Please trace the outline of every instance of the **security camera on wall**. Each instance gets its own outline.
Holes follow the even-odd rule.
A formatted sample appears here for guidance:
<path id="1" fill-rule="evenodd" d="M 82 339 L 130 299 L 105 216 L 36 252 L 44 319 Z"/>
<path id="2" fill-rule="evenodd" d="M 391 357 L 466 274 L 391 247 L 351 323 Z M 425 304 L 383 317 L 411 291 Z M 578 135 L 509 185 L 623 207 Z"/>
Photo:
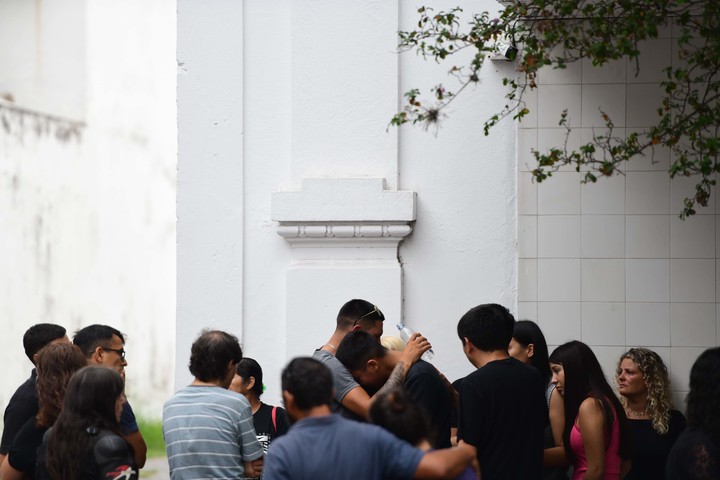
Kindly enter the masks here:
<path id="1" fill-rule="evenodd" d="M 518 48 L 510 43 L 502 42 L 498 42 L 495 46 L 496 57 L 491 58 L 494 60 L 501 60 L 514 61 L 517 56 Z"/>
<path id="2" fill-rule="evenodd" d="M 516 59 L 518 52 L 518 48 L 511 43 L 507 42 L 496 42 L 493 55 L 489 58 L 494 61 L 513 61 Z"/>

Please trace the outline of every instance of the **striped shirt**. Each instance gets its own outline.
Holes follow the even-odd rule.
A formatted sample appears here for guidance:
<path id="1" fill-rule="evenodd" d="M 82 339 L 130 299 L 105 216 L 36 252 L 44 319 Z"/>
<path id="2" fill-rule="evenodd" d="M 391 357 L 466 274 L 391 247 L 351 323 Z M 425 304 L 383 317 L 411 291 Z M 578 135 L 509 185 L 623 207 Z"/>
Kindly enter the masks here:
<path id="1" fill-rule="evenodd" d="M 243 478 L 244 463 L 263 457 L 263 450 L 256 437 L 250 404 L 243 395 L 216 386 L 189 386 L 177 391 L 163 406 L 163 433 L 172 480 L 199 479 L 238 479 Z"/>

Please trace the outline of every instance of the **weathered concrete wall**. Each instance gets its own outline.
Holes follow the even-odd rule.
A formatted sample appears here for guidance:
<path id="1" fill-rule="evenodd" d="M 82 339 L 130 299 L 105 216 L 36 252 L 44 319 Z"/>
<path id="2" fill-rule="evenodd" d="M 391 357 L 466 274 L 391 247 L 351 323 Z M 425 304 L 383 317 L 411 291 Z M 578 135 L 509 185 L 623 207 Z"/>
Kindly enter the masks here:
<path id="1" fill-rule="evenodd" d="M 0 106 L 0 112 L 9 123 L 0 129 L 0 307 L 3 334 L 0 338 L 0 361 L 5 367 L 0 385 L 0 406 L 3 410 L 13 391 L 28 375 L 31 367 L 22 350 L 22 335 L 29 326 L 41 322 L 59 323 L 72 332 L 91 323 L 111 324 L 127 334 L 128 394 L 135 409 L 146 415 L 159 416 L 161 403 L 172 389 L 175 316 L 175 80 L 174 1 L 89 2 L 56 0 L 39 2 L 12 1 L 0 3 L 0 33 L 10 37 L 0 48 L 3 70 L 0 80 L 0 93 L 15 99 Z M 59 121 L 44 122 L 51 130 L 36 133 L 31 112 L 20 116 L 12 107 L 34 110 L 43 118 L 55 114 L 83 124 L 79 135 L 60 141 L 52 129 Z"/>

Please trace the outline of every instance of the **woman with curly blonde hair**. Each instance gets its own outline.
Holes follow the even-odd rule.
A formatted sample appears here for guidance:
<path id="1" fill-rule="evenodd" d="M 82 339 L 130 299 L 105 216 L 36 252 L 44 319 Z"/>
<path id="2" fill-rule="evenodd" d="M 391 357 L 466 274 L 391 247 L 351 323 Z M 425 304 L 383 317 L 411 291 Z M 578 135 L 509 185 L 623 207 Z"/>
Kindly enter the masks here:
<path id="1" fill-rule="evenodd" d="M 686 422 L 683 414 L 672 408 L 670 382 L 667 369 L 660 356 L 654 351 L 644 348 L 632 348 L 620 357 L 616 373 L 616 379 L 621 400 L 632 428 L 635 447 L 631 470 L 625 479 L 664 479 L 666 459 L 675 441 L 685 428 Z"/>

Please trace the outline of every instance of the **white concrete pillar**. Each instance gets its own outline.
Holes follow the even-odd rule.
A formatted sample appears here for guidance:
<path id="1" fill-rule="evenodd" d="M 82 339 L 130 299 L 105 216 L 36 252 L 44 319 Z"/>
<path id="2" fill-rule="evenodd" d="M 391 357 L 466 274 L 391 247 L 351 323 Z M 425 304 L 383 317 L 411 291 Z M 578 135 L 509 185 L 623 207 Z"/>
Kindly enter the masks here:
<path id="1" fill-rule="evenodd" d="M 318 339 L 331 334 L 334 328 L 333 320 L 342 304 L 351 298 L 363 298 L 378 305 L 388 319 L 399 320 L 402 314 L 402 268 L 397 256 L 399 243 L 411 232 L 410 222 L 415 220 L 415 192 L 386 190 L 383 178 L 319 178 L 303 180 L 301 191 L 277 192 L 273 194 L 272 205 L 273 220 L 279 222 L 278 233 L 290 243 L 293 251 L 293 259 L 287 273 L 286 329 L 288 356 L 306 355 L 318 346 Z M 323 330 L 308 329 L 308 319 L 314 320 Z M 387 331 L 395 327 L 392 321 L 385 326 Z"/>
<path id="2" fill-rule="evenodd" d="M 232 0 L 177 0 L 178 28 L 178 104 L 177 301 L 176 387 L 186 384 L 191 379 L 187 367 L 191 343 L 202 327 L 224 329 L 241 337 L 243 298 L 243 3 Z"/>
<path id="3" fill-rule="evenodd" d="M 291 67 L 292 83 L 292 177 L 296 187 L 303 178 L 370 176 L 384 178 L 390 190 L 398 188 L 398 157 L 397 130 L 386 131 L 389 120 L 397 109 L 399 72 L 397 52 L 398 3 L 385 0 L 342 1 L 332 0 L 292 0 L 292 47 Z"/>

